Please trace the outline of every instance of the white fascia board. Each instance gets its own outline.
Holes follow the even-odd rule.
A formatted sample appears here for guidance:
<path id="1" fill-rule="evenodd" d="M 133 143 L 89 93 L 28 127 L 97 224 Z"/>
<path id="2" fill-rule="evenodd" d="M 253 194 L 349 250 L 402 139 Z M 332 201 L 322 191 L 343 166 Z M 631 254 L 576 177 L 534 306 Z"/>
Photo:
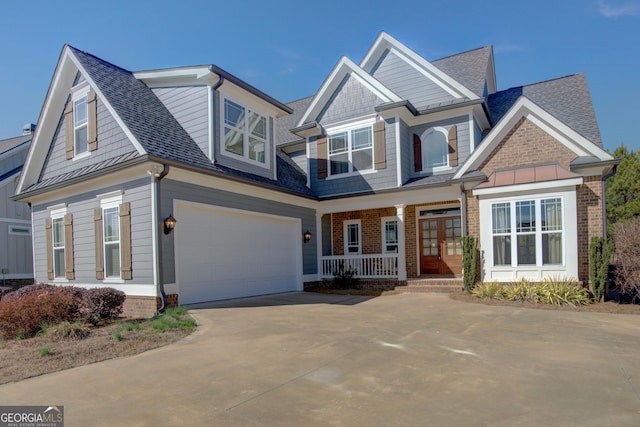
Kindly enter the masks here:
<path id="1" fill-rule="evenodd" d="M 582 177 L 560 180 L 548 181 L 542 182 L 512 185 L 497 187 L 475 189 L 471 191 L 474 196 L 498 195 L 502 195 L 510 193 L 519 194 L 527 193 L 544 192 L 551 189 L 568 188 L 584 184 Z"/>
<path id="2" fill-rule="evenodd" d="M 381 32 L 361 63 L 361 67 L 367 72 L 371 71 L 387 48 L 421 73 L 432 80 L 441 87 L 453 96 L 457 98 L 466 97 L 470 99 L 478 99 L 477 95 L 442 71 L 418 54 L 385 32 Z"/>
<path id="3" fill-rule="evenodd" d="M 398 205 L 412 205 L 457 200 L 461 197 L 460 187 L 456 184 L 452 185 L 426 189 L 420 188 L 413 190 L 390 192 L 382 194 L 374 194 L 341 198 L 321 201 L 318 207 L 317 214 L 320 215 L 332 213 L 363 210 L 368 209 L 374 209 Z"/>
<path id="4" fill-rule="evenodd" d="M 38 123 L 35 130 L 22 174 L 15 193 L 19 194 L 30 186 L 36 183 L 39 177 L 55 133 L 74 79 L 77 69 L 72 61 L 69 47 L 65 46 L 61 54 L 42 108 Z"/>
<path id="5" fill-rule="evenodd" d="M 76 67 L 83 75 L 88 82 L 90 86 L 96 93 L 100 97 L 101 101 L 105 106 L 116 122 L 134 146 L 139 155 L 143 155 L 147 154 L 146 151 L 125 124 L 115 110 L 101 91 L 99 86 L 86 71 L 72 52 L 68 51 L 68 54 L 70 58 L 76 66 Z"/>
<path id="6" fill-rule="evenodd" d="M 360 82 L 385 102 L 398 102 L 402 99 L 387 88 L 352 61 L 346 57 L 342 57 L 336 65 L 317 93 L 304 114 L 301 118 L 296 127 L 300 127 L 309 120 L 314 120 L 317 115 L 329 100 L 346 75 L 350 73 Z"/>
<path id="7" fill-rule="evenodd" d="M 564 145 L 578 156 L 593 156 L 603 160 L 609 160 L 613 159 L 608 153 L 591 142 L 524 96 L 521 96 L 494 128 L 489 133 L 479 147 L 467 160 L 455 175 L 454 179 L 461 178 L 464 174 L 477 168 L 493 151 L 500 142 L 513 128 L 520 119 L 524 117 L 531 121 L 544 131 Z"/>

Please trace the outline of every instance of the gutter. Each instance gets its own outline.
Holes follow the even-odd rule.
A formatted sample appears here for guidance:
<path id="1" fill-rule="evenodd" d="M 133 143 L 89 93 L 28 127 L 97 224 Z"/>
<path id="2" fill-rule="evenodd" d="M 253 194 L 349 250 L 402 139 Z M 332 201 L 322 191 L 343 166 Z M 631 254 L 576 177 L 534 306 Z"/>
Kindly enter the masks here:
<path id="1" fill-rule="evenodd" d="M 162 172 L 151 170 L 147 171 L 152 177 L 152 195 L 155 200 L 152 210 L 152 222 L 155 229 L 154 238 L 156 245 L 156 252 L 155 256 L 156 260 L 156 270 L 154 275 L 157 280 L 156 284 L 161 297 L 161 306 L 158 310 L 158 314 L 164 312 L 167 304 L 167 299 L 164 287 L 164 275 L 163 262 L 162 241 L 163 237 L 162 234 L 161 219 L 159 215 L 161 211 L 161 199 L 160 182 L 169 172 L 170 166 L 164 163 Z"/>

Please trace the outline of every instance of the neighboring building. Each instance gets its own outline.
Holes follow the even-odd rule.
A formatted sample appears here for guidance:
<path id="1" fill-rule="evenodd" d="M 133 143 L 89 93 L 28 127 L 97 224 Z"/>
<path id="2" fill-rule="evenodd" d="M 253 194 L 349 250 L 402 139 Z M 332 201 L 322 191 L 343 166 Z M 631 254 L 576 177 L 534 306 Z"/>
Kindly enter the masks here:
<path id="1" fill-rule="evenodd" d="M 354 268 L 362 279 L 403 285 L 411 278 L 461 275 L 461 235 L 472 234 L 481 240 L 484 280 L 539 279 L 552 274 L 587 279 L 589 238 L 604 234 L 602 178 L 613 170 L 616 161 L 604 151 L 584 75 L 579 74 L 497 92 L 492 47 L 485 47 L 429 62 L 387 34 L 382 32 L 359 65 L 342 57 L 315 95 L 285 105 L 214 65 L 131 72 L 69 46 L 63 47 L 15 199 L 32 204 L 36 280 L 83 286 L 113 286 L 126 292 L 128 314 L 152 314 L 162 293 L 177 295 L 181 304 L 304 289 L 302 285 L 330 277 L 341 267 Z M 164 218 L 176 218 L 175 231 L 163 230 Z"/>
<path id="2" fill-rule="evenodd" d="M 0 140 L 0 286 L 12 286 L 16 287 L 33 283 L 33 264 L 31 232 L 31 213 L 28 205 L 24 203 L 19 203 L 9 199 L 14 195 L 17 183 L 27 155 L 35 125 L 29 123 L 24 126 L 22 136 Z"/>

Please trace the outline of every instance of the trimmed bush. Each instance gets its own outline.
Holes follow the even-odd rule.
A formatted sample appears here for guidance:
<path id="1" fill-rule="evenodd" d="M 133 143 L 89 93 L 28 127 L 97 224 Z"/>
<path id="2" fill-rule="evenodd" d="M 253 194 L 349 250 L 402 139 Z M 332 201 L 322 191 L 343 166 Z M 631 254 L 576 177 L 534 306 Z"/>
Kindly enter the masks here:
<path id="1" fill-rule="evenodd" d="M 462 236 L 461 241 L 463 252 L 462 259 L 463 275 L 464 291 L 470 293 L 480 278 L 480 254 L 475 237 L 471 236 Z"/>
<path id="2" fill-rule="evenodd" d="M 594 296 L 594 300 L 598 302 L 602 301 L 604 296 L 613 247 L 611 240 L 600 237 L 594 236 L 591 240 L 589 248 L 589 273 L 592 290 Z"/>
<path id="3" fill-rule="evenodd" d="M 6 298 L 0 301 L 0 335 L 6 339 L 21 337 L 26 338 L 34 336 L 46 325 L 68 320 L 72 321 L 77 319 L 79 314 L 79 300 L 74 295 L 74 291 L 61 287 L 52 287 L 41 292 L 26 292 L 18 298 L 7 300 Z"/>
<path id="4" fill-rule="evenodd" d="M 85 291 L 82 301 L 80 310 L 84 319 L 94 325 L 98 324 L 102 321 L 114 319 L 118 318 L 122 312 L 124 303 L 126 296 L 124 292 L 111 288 L 93 288 Z"/>

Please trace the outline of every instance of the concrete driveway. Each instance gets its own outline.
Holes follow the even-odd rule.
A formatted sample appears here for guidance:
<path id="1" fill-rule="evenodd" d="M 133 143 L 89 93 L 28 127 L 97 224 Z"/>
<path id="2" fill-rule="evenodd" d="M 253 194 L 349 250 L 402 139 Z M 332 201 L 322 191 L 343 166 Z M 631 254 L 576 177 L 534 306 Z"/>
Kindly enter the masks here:
<path id="1" fill-rule="evenodd" d="M 192 312 L 200 326 L 194 334 L 175 344 L 132 357 L 107 361 L 0 387 L 0 404 L 64 405 L 67 426 L 170 426 L 174 425 L 241 426 L 420 426 L 640 426 L 640 318 L 636 316 L 494 307 L 453 301 L 441 294 L 404 294 L 375 298 L 295 293 L 241 300 L 193 308 Z"/>

